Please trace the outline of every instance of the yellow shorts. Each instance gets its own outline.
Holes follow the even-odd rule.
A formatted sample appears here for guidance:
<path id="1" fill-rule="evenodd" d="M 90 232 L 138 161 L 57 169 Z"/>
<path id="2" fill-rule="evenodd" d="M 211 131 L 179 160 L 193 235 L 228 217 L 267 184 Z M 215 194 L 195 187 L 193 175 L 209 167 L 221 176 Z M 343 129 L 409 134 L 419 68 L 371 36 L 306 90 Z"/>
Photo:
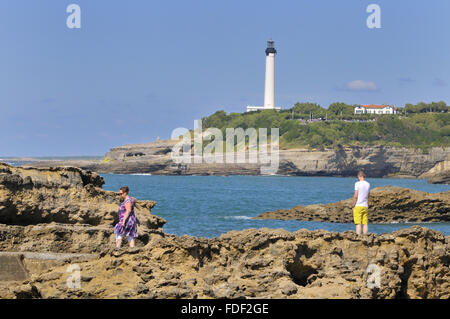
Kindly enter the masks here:
<path id="1" fill-rule="evenodd" d="M 363 206 L 356 206 L 353 209 L 354 224 L 368 224 L 368 208 Z"/>

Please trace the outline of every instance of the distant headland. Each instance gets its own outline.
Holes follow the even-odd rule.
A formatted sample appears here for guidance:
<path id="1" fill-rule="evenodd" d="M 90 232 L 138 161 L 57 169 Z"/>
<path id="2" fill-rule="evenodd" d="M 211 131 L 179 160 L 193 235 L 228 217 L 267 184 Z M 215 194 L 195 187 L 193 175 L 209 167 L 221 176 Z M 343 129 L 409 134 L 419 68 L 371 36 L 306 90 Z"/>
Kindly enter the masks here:
<path id="1" fill-rule="evenodd" d="M 427 103 L 408 104 L 403 107 L 395 107 L 396 114 L 376 114 L 372 113 L 356 114 L 355 110 L 359 106 L 342 103 L 333 103 L 326 109 L 315 103 L 296 103 L 291 109 L 277 110 L 263 110 L 241 113 L 229 113 L 218 111 L 211 115 L 201 119 L 203 136 L 212 129 L 225 133 L 228 128 L 242 128 L 247 133 L 250 128 L 258 129 L 276 127 L 279 131 L 279 165 L 276 175 L 301 176 L 351 176 L 361 169 L 365 170 L 370 177 L 384 177 L 429 178 L 430 182 L 449 183 L 450 169 L 450 119 L 449 106 L 444 102 Z M 173 138 L 165 140 L 158 139 L 152 142 L 143 144 L 128 144 L 111 148 L 102 158 L 67 159 L 61 160 L 31 159 L 33 166 L 45 167 L 54 166 L 75 166 L 100 173 L 117 173 L 126 174 L 143 173 L 159 175 L 260 175 L 261 162 L 222 163 L 193 160 L 181 163 L 174 162 L 172 156 L 174 146 L 180 143 L 180 138 Z M 190 152 L 194 149 L 195 140 L 193 138 L 184 144 L 185 151 Z M 249 138 L 246 134 L 244 138 L 244 152 L 249 152 Z M 226 141 L 219 141 L 218 148 L 226 154 Z M 202 140 L 204 148 L 206 142 Z"/>

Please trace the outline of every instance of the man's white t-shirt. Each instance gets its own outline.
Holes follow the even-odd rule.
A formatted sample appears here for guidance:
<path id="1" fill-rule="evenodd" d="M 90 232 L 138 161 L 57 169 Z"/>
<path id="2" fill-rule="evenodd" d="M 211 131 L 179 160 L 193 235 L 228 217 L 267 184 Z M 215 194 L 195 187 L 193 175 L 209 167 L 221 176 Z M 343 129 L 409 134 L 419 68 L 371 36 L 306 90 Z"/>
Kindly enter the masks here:
<path id="1" fill-rule="evenodd" d="M 363 180 L 365 181 L 359 181 L 355 183 L 355 188 L 358 192 L 358 196 L 357 201 L 355 206 L 361 206 L 368 207 L 368 198 L 370 189 L 370 185 L 367 181 Z"/>

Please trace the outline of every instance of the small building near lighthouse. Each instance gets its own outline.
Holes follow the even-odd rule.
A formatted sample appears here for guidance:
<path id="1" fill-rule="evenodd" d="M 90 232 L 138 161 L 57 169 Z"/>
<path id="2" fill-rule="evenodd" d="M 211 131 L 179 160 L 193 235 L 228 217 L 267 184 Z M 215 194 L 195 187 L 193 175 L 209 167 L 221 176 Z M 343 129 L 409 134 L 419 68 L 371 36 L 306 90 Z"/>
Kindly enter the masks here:
<path id="1" fill-rule="evenodd" d="M 265 83 L 264 106 L 247 106 L 247 112 L 261 110 L 266 110 L 270 109 L 281 110 L 281 107 L 276 107 L 275 104 L 275 56 L 277 52 L 274 46 L 274 42 L 271 38 L 267 43 L 267 47 L 265 51 L 266 57 Z"/>
<path id="2" fill-rule="evenodd" d="M 372 105 L 361 105 L 355 106 L 354 110 L 354 114 L 397 114 L 397 108 L 392 105 L 376 105 L 370 104 Z"/>

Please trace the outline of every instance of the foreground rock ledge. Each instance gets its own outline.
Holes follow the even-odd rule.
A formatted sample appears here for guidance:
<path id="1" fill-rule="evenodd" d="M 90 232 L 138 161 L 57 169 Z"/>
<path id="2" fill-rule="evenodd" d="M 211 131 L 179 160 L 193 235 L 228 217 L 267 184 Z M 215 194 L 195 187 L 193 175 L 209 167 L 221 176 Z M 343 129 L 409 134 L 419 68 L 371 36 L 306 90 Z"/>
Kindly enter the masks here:
<path id="1" fill-rule="evenodd" d="M 149 242 L 143 247 L 117 250 L 108 247 L 108 243 L 91 259 L 88 255 L 40 260 L 32 256 L 20 258 L 0 256 L 0 262 L 8 261 L 17 268 L 23 268 L 17 281 L 0 282 L 0 296 L 4 298 L 446 298 L 450 298 L 449 237 L 430 229 L 416 226 L 389 234 L 360 236 L 352 232 L 334 232 L 301 230 L 292 233 L 284 230 L 256 229 L 233 231 L 211 239 L 183 236 L 179 237 L 165 234 L 151 234 Z M 66 271 L 75 265 L 80 271 L 80 284 L 78 288 L 69 288 L 71 272 Z M 11 247 L 20 250 L 21 246 Z"/>
<path id="2" fill-rule="evenodd" d="M 450 222 L 450 191 L 433 194 L 400 187 L 387 186 L 375 188 L 370 192 L 369 205 L 369 223 L 425 222 Z M 338 202 L 327 204 L 320 204 L 304 206 L 297 206 L 291 209 L 280 209 L 275 211 L 265 212 L 254 218 L 259 219 L 298 220 L 344 223 L 353 223 L 352 205 L 353 203 L 352 198 Z"/>

